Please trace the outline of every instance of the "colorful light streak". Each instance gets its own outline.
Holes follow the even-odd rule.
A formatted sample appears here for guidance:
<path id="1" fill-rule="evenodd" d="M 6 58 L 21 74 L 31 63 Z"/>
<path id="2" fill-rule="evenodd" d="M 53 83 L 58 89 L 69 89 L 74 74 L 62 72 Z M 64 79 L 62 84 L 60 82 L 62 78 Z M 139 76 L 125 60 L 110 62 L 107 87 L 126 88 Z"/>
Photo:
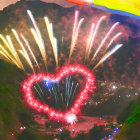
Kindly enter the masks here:
<path id="1" fill-rule="evenodd" d="M 96 8 L 112 13 L 120 14 L 136 18 L 140 19 L 140 11 L 139 9 L 140 5 L 140 1 L 138 0 L 112 0 L 114 1 L 110 0 L 65 0 L 79 5 L 86 5 L 86 4 L 92 7 Z"/>
<path id="2" fill-rule="evenodd" d="M 84 4 L 92 3 L 92 0 L 65 0 L 79 5 L 86 5 Z"/>
<path id="3" fill-rule="evenodd" d="M 69 123 L 73 123 L 67 119 L 72 115 L 77 115 L 81 110 L 81 108 L 80 107 L 88 100 L 89 94 L 90 93 L 94 91 L 95 87 L 95 77 L 90 70 L 83 66 L 79 65 L 70 65 L 68 66 L 62 67 L 61 70 L 54 75 L 46 75 L 42 73 L 35 74 L 35 73 L 29 76 L 22 84 L 22 88 L 24 97 L 26 102 L 28 106 L 38 112 L 41 112 L 49 115 L 50 119 L 58 120 L 61 121 Z M 44 103 L 43 104 L 39 101 L 36 99 L 35 99 L 33 91 L 31 89 L 35 82 L 39 82 L 45 79 L 48 79 L 52 81 L 59 81 L 65 77 L 66 76 L 68 76 L 73 74 L 76 73 L 77 73 L 85 77 L 85 84 L 84 86 L 78 95 L 78 96 L 75 100 L 73 105 L 68 109 L 64 112 L 56 110 L 52 108 L 48 105 Z M 75 121 L 75 119 L 71 119 L 74 121 Z"/>

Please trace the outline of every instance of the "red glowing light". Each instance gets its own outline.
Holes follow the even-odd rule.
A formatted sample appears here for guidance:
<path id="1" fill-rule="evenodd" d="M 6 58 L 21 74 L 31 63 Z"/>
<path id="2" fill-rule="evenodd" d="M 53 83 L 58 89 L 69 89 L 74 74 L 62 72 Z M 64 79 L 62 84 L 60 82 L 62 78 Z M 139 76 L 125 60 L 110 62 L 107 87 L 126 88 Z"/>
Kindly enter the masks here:
<path id="1" fill-rule="evenodd" d="M 20 129 L 22 132 L 24 128 L 22 127 L 20 127 Z"/>
<path id="2" fill-rule="evenodd" d="M 14 135 L 14 133 L 11 133 L 12 138 Z"/>
<path id="3" fill-rule="evenodd" d="M 22 85 L 22 89 L 24 96 L 26 102 L 29 107 L 35 110 L 40 113 L 40 112 L 45 113 L 49 115 L 51 119 L 62 121 L 69 123 L 73 123 L 71 122 L 75 121 L 76 115 L 80 112 L 81 108 L 80 107 L 88 100 L 88 96 L 91 91 L 94 91 L 95 87 L 95 77 L 90 70 L 83 66 L 79 65 L 70 65 L 61 68 L 60 71 L 53 75 L 47 75 L 47 76 L 43 73 L 39 73 L 35 74 L 35 73 L 31 75 L 26 79 L 25 80 Z M 45 79 L 50 79 L 55 81 L 59 81 L 65 77 L 70 75 L 74 74 L 77 73 L 81 75 L 85 78 L 85 84 L 84 86 L 78 95 L 78 96 L 74 102 L 73 106 L 72 106 L 64 112 L 58 111 L 52 108 L 48 105 L 44 103 L 45 104 L 43 104 L 35 98 L 32 89 L 31 89 L 35 82 L 40 82 Z"/>

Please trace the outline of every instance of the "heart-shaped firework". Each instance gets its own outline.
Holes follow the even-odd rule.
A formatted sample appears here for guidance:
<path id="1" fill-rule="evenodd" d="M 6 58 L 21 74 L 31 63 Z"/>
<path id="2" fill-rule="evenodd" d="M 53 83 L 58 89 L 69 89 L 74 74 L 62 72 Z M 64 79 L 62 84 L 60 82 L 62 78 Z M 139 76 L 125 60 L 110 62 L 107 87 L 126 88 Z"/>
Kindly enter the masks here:
<path id="1" fill-rule="evenodd" d="M 61 67 L 59 71 L 57 73 L 53 74 L 49 74 L 45 75 L 44 73 L 38 73 L 36 74 L 34 73 L 31 75 L 26 79 L 24 81 L 22 84 L 22 89 L 25 100 L 28 106 L 36 111 L 40 113 L 47 113 L 51 120 L 52 119 L 69 123 L 74 123 L 72 122 L 76 121 L 76 115 L 80 112 L 81 108 L 81 107 L 84 103 L 84 102 L 88 100 L 89 94 L 90 93 L 95 89 L 95 77 L 89 69 L 81 65 L 75 64 L 77 65 L 71 65 L 63 67 Z M 37 99 L 35 97 L 32 88 L 33 87 L 35 82 L 40 82 L 44 80 L 45 79 L 50 80 L 55 82 L 60 81 L 64 78 L 64 77 L 69 76 L 74 74 L 78 74 L 82 75 L 85 79 L 84 83 L 85 83 L 78 94 L 78 95 L 74 101 L 73 105 L 68 109 L 67 109 L 63 112 L 59 110 L 56 110 L 51 107 L 47 104 L 46 103 L 42 103 Z"/>

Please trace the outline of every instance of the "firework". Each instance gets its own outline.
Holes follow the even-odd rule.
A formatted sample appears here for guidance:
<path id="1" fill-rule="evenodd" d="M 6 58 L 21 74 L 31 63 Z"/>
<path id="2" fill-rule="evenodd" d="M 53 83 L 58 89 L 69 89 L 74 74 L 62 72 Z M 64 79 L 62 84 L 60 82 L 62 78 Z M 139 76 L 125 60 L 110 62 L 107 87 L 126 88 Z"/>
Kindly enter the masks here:
<path id="1" fill-rule="evenodd" d="M 73 123 L 71 122 L 75 121 L 74 116 L 78 114 L 80 110 L 80 108 L 88 98 L 90 93 L 95 89 L 95 77 L 90 70 L 83 66 L 79 65 L 68 65 L 70 66 L 62 67 L 61 69 L 55 76 L 53 75 L 47 75 L 39 73 L 40 74 L 35 74 L 30 75 L 30 77 L 23 82 L 22 87 L 23 92 L 24 96 L 26 102 L 29 106 L 30 107 L 38 112 L 42 112 L 46 113 L 52 118 L 56 120 L 64 121 L 68 123 Z M 65 76 L 69 76 L 76 73 L 77 73 L 81 75 L 85 78 L 85 84 L 83 88 L 78 94 L 78 95 L 75 100 L 73 105 L 68 109 L 67 108 L 64 112 L 56 110 L 49 106 L 48 104 L 42 103 L 38 100 L 36 99 L 34 94 L 32 90 L 31 90 L 35 83 L 40 82 L 44 80 L 48 81 L 46 80 L 57 82 L 62 80 Z M 70 80 L 67 80 L 67 85 L 67 86 L 69 85 L 68 82 L 70 82 Z M 69 90 L 69 89 L 70 88 L 66 89 Z M 55 94 L 55 93 L 56 92 L 52 93 Z M 42 93 L 41 89 L 40 90 Z M 43 92 L 42 94 L 44 94 Z M 41 95 L 40 93 L 39 95 Z M 56 96 L 55 98 L 57 98 Z M 69 95 L 68 96 L 69 98 Z M 69 121 L 70 120 L 72 121 Z"/>
<path id="2" fill-rule="evenodd" d="M 74 25 L 72 38 L 70 50 L 69 58 L 69 62 L 70 62 L 71 56 L 72 54 L 77 40 L 80 27 L 82 24 L 84 20 L 84 18 L 80 19 L 79 23 L 77 25 L 78 15 L 79 14 L 78 11 L 76 11 L 75 16 L 75 21 Z"/>
<path id="3" fill-rule="evenodd" d="M 12 31 L 16 38 L 22 49 L 23 50 L 19 50 L 19 52 L 23 55 L 21 56 L 25 57 L 26 60 L 29 65 L 34 72 L 34 68 L 28 54 L 26 50 L 19 37 L 17 33 L 13 28 Z M 10 42 L 11 46 L 13 46 L 13 44 L 11 43 Z M 12 47 L 12 49 L 13 48 L 15 47 Z"/>
<path id="4" fill-rule="evenodd" d="M 87 51 L 87 55 L 89 58 L 89 54 L 91 50 L 91 48 L 93 44 L 93 42 L 96 36 L 96 34 L 100 25 L 104 18 L 105 20 L 106 16 L 102 16 L 97 23 L 97 24 L 93 33 L 92 35 L 91 33 L 91 40 L 89 45 L 90 45 L 88 50 Z M 92 30 L 93 30 L 93 29 L 92 28 Z"/>
<path id="5" fill-rule="evenodd" d="M 80 106 L 84 104 L 84 103 L 88 98 L 88 94 L 96 87 L 94 86 L 95 78 L 91 72 L 84 67 L 79 65 L 72 65 L 64 67 L 60 73 L 55 75 L 49 75 L 45 76 L 44 74 L 36 74 L 35 71 L 42 71 L 42 69 L 39 64 L 37 58 L 29 41 L 25 37 L 21 32 L 20 36 L 15 29 L 12 29 L 12 33 L 13 33 L 16 40 L 20 47 L 18 51 L 15 47 L 10 36 L 7 35 L 6 38 L 0 34 L 0 38 L 4 45 L 0 45 L 1 51 L 0 49 L 0 54 L 4 56 L 9 63 L 15 64 L 19 68 L 27 72 L 21 60 L 24 59 L 27 65 L 34 72 L 29 78 L 24 81 L 22 86 L 24 94 L 25 100 L 30 107 L 35 110 L 39 112 L 43 112 L 49 114 L 49 116 L 55 119 L 59 120 L 63 120 L 69 123 L 72 123 L 77 120 L 75 115 L 80 111 Z M 110 38 L 111 34 L 116 27 L 119 23 L 118 22 L 113 25 L 104 37 L 100 44 L 96 48 L 94 47 L 95 52 L 92 55 L 93 50 L 94 42 L 98 33 L 98 31 L 102 22 L 107 16 L 102 16 L 96 24 L 92 23 L 90 32 L 85 45 L 85 54 L 83 55 L 85 58 L 85 63 L 89 62 L 93 64 L 97 58 L 97 56 L 100 52 L 101 59 L 94 65 L 93 70 L 94 70 L 99 66 L 120 48 L 122 47 L 122 44 L 117 44 L 112 50 L 110 48 L 115 40 L 122 34 L 121 32 L 117 33 L 114 37 Z M 34 26 L 30 30 L 37 45 L 39 49 L 46 71 L 48 67 L 47 62 L 47 54 L 45 44 L 45 40 L 43 40 L 42 35 L 30 10 L 26 10 Z M 78 10 L 75 13 L 75 19 L 74 23 L 73 28 L 72 38 L 70 46 L 70 50 L 67 60 L 68 58 L 69 65 L 73 55 L 79 35 L 79 33 L 81 26 L 84 21 L 84 17 L 78 20 L 79 14 Z M 59 65 L 59 58 L 58 51 L 57 40 L 54 35 L 52 22 L 51 24 L 48 17 L 44 17 L 49 39 L 52 47 L 55 60 L 56 64 L 56 69 Z M 72 78 L 72 76 L 75 72 L 79 73 L 85 77 L 85 86 L 80 89 L 79 90 L 80 84 Z M 62 108 L 60 112 L 50 107 L 46 101 L 50 100 L 51 98 L 56 108 L 58 109 Z M 35 92 L 37 97 L 40 101 L 36 100 L 33 94 L 33 91 Z M 106 39 L 110 39 L 109 43 L 105 46 Z M 64 83 L 62 88 L 61 79 L 65 79 Z M 20 57 L 18 53 L 22 54 L 22 59 Z M 36 68 L 33 62 L 37 65 L 38 70 Z M 105 45 L 104 51 L 100 51 L 104 47 Z M 34 87 L 32 92 L 30 87 Z M 27 53 L 30 52 L 31 56 Z M 63 37 L 62 38 L 62 44 L 63 42 Z M 77 99 L 74 101 L 75 97 Z"/>
<path id="6" fill-rule="evenodd" d="M 93 37 L 94 39 L 93 35 L 94 27 L 96 25 L 92 24 L 91 31 L 91 32 L 87 40 L 86 49 L 85 57 L 85 61 L 89 58 L 89 54 L 91 47 L 93 43 Z"/>
<path id="7" fill-rule="evenodd" d="M 98 30 L 102 21 L 106 18 L 106 16 L 102 16 L 97 23 L 96 27 L 94 23 L 93 23 L 91 27 L 91 31 L 87 40 L 85 55 L 85 63 L 87 60 L 92 62 L 93 63 L 96 58 L 97 54 L 99 53 L 101 49 L 104 45 L 106 41 L 109 37 L 110 35 L 119 23 L 118 22 L 113 25 L 103 39 L 92 57 L 91 61 L 89 57 L 89 56 L 91 53 L 92 47 L 94 43 L 94 41 L 98 32 Z M 2 41 L 3 41 L 5 45 L 4 47 L 0 44 L 1 51 L 0 52 L 8 61 L 14 64 L 19 68 L 23 70 L 25 70 L 21 60 L 19 57 L 14 45 L 11 40 L 10 36 L 6 36 L 6 40 L 0 33 L 0 37 Z M 34 73 L 36 70 L 31 59 L 28 54 L 28 52 L 23 44 L 21 40 L 22 39 L 26 45 L 32 57 L 38 68 L 38 70 L 41 70 L 35 55 L 32 50 L 31 45 L 30 47 L 28 40 L 23 36 L 25 35 L 21 34 L 21 39 L 15 29 L 12 29 L 12 31 L 17 41 L 21 47 L 21 50 L 18 50 L 23 57 L 26 61 L 29 66 L 32 70 Z M 31 32 L 37 44 L 42 56 L 46 68 L 47 70 L 47 55 L 45 49 L 44 41 L 43 39 L 40 31 L 30 10 L 27 10 L 27 12 L 34 26 L 34 28 L 31 28 Z M 69 59 L 68 57 L 70 63 L 71 58 L 78 38 L 79 30 L 84 20 L 84 18 L 81 18 L 78 23 L 78 19 L 79 13 L 77 10 L 75 13 L 75 22 L 74 22 L 72 38 L 70 48 Z M 44 18 L 48 33 L 51 44 L 53 49 L 54 56 L 56 63 L 57 68 L 58 66 L 58 50 L 57 41 L 55 37 L 54 36 L 52 23 L 50 23 L 48 18 L 46 17 Z M 106 47 L 103 54 L 101 55 L 106 56 L 106 52 L 108 54 L 107 50 L 112 44 L 122 33 L 121 32 L 117 34 L 112 38 L 111 38 L 109 43 Z M 7 47 L 9 49 L 10 53 L 5 49 L 5 46 Z"/>
<path id="8" fill-rule="evenodd" d="M 21 61 L 20 60 L 18 55 L 14 47 L 10 38 L 10 36 L 6 36 L 6 40 L 3 35 L 0 34 L 0 37 L 3 42 L 4 42 L 5 46 L 9 49 L 10 53 L 7 53 L 9 52 L 5 50 L 4 47 L 1 46 L 3 53 L 4 54 L 19 68 L 24 70 L 24 68 Z"/>
<path id="9" fill-rule="evenodd" d="M 70 114 L 66 116 L 67 122 L 71 124 L 75 123 L 77 120 L 77 119 L 76 115 L 72 114 Z"/>
<path id="10" fill-rule="evenodd" d="M 43 82 L 43 84 L 39 83 L 36 82 L 34 87 L 36 91 L 39 96 L 39 99 L 43 101 L 43 102 L 47 102 L 46 101 L 45 99 L 50 96 L 53 96 L 54 98 L 53 97 L 55 104 L 54 108 L 55 107 L 59 108 L 59 107 L 63 110 L 67 109 L 72 102 L 74 98 L 77 91 L 78 83 L 74 84 L 74 82 L 71 78 L 71 76 L 67 77 L 65 79 L 64 85 L 61 85 L 63 84 L 57 81 L 52 80 L 54 81 L 52 81 L 48 79 L 44 79 Z M 44 84 L 46 88 L 45 89 L 41 86 L 44 86 Z M 62 89 L 64 88 L 65 90 Z"/>
<path id="11" fill-rule="evenodd" d="M 4 48 L 4 46 L 3 48 L 1 44 L 0 46 L 2 50 L 1 52 L 0 50 L 0 52 L 9 62 L 13 63 L 19 68 L 21 68 L 19 64 L 17 63 L 15 59 L 13 59 L 13 58 Z"/>
<path id="12" fill-rule="evenodd" d="M 39 28 L 38 28 L 33 16 L 30 10 L 27 10 L 27 12 L 32 21 L 35 28 L 35 29 L 32 28 L 31 30 L 36 41 L 40 50 L 41 54 L 43 58 L 46 69 L 47 69 L 47 58 L 45 49 L 44 40 L 42 38 Z"/>
<path id="13" fill-rule="evenodd" d="M 96 57 L 98 53 L 103 46 L 104 43 L 108 37 L 114 29 L 119 23 L 120 22 L 118 22 L 114 24 L 106 35 L 104 39 L 103 39 L 101 43 L 95 52 L 95 54 L 93 56 L 92 60 Z"/>
<path id="14" fill-rule="evenodd" d="M 116 45 L 111 51 L 110 51 L 104 55 L 101 59 L 96 65 L 93 69 L 94 70 L 95 69 L 100 65 L 108 58 L 120 48 L 124 45 L 121 44 Z"/>
<path id="15" fill-rule="evenodd" d="M 122 35 L 122 32 L 117 33 L 112 39 L 111 39 L 109 43 L 106 47 L 104 52 L 106 52 L 112 44 L 114 41 L 115 40 L 121 35 Z"/>
<path id="16" fill-rule="evenodd" d="M 57 41 L 53 34 L 53 30 L 52 23 L 49 23 L 49 21 L 47 17 L 43 18 L 45 19 L 45 21 L 47 28 L 49 36 L 53 49 L 55 59 L 57 67 L 58 65 L 58 52 L 57 47 L 58 49 L 57 45 Z"/>
<path id="17" fill-rule="evenodd" d="M 28 42 L 26 38 L 21 34 L 21 36 L 25 43 L 28 48 L 28 49 L 30 52 L 34 60 L 37 65 L 37 66 L 40 71 L 40 67 L 34 54 L 31 49 L 31 47 Z"/>

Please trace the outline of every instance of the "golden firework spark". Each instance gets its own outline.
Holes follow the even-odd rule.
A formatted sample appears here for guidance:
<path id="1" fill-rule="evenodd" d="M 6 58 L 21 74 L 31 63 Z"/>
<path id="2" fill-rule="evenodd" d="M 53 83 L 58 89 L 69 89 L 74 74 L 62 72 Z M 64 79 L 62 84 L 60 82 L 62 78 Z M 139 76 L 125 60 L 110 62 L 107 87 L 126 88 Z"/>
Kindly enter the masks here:
<path id="1" fill-rule="evenodd" d="M 76 10 L 75 17 L 75 21 L 74 25 L 72 38 L 70 50 L 69 59 L 69 63 L 71 58 L 76 42 L 78 37 L 80 27 L 82 24 L 84 20 L 84 18 L 81 18 L 78 24 L 77 25 L 79 12 L 77 11 Z"/>
<path id="2" fill-rule="evenodd" d="M 46 24 L 48 33 L 50 40 L 53 50 L 56 63 L 56 66 L 58 66 L 58 52 L 57 47 L 58 49 L 57 45 L 57 41 L 53 34 L 53 29 L 52 22 L 51 24 L 46 16 L 44 19 Z"/>
<path id="3" fill-rule="evenodd" d="M 47 71 L 47 58 L 46 54 L 44 41 L 42 37 L 39 29 L 36 23 L 32 14 L 30 10 L 27 10 L 27 12 L 29 16 L 30 17 L 35 29 L 36 30 L 32 29 L 31 29 L 37 43 L 40 50 L 41 54 L 43 58 L 43 60 Z"/>
<path id="4" fill-rule="evenodd" d="M 21 48 L 17 52 L 14 45 L 11 39 L 7 34 L 6 38 L 1 34 L 0 33 L 0 38 L 3 42 L 4 46 L 0 44 L 0 54 L 4 56 L 7 60 L 9 62 L 16 65 L 19 69 L 25 70 L 20 57 L 19 58 L 18 52 L 20 52 L 20 53 L 26 61 L 28 65 L 32 70 L 34 72 L 35 72 L 35 68 L 33 65 L 32 58 L 34 62 L 35 62 L 39 70 L 41 69 L 39 65 L 35 55 L 33 52 L 29 42 L 21 32 L 20 37 L 14 28 L 12 31 L 17 41 Z M 88 60 L 92 62 L 93 62 L 103 46 L 105 46 L 105 43 L 107 39 L 108 39 L 110 35 L 119 23 L 120 22 L 117 22 L 112 26 L 103 39 L 100 44 L 95 51 L 93 55 L 91 60 L 90 60 L 89 55 L 91 55 L 91 50 L 92 48 L 101 23 L 106 17 L 107 16 L 102 16 L 99 20 L 96 25 L 93 22 L 92 24 L 90 33 L 87 39 L 87 41 L 85 49 L 85 62 Z M 46 70 L 47 68 L 47 57 L 45 44 L 40 31 L 32 14 L 30 10 L 26 10 L 33 24 L 33 28 L 30 29 L 34 39 L 40 51 Z M 94 67 L 93 70 L 94 70 L 99 66 L 120 48 L 122 47 L 122 44 L 119 44 L 109 51 L 108 50 L 112 45 L 112 43 L 123 33 L 119 32 L 115 36 L 111 38 L 109 43 L 104 49 L 103 53 L 101 54 L 101 58 Z M 78 23 L 78 19 L 79 13 L 77 10 L 75 13 L 75 19 L 73 29 L 72 39 L 71 42 L 69 56 L 68 60 L 70 62 L 78 37 L 80 28 L 85 18 L 81 18 Z M 58 68 L 58 51 L 57 40 L 54 36 L 52 23 L 50 23 L 48 17 L 44 17 L 45 22 L 47 29 L 50 42 L 53 49 L 54 58 L 55 58 L 56 65 Z M 31 59 L 28 53 L 29 52 L 30 52 L 32 59 Z M 24 44 L 25 45 L 27 46 L 25 48 Z"/>

